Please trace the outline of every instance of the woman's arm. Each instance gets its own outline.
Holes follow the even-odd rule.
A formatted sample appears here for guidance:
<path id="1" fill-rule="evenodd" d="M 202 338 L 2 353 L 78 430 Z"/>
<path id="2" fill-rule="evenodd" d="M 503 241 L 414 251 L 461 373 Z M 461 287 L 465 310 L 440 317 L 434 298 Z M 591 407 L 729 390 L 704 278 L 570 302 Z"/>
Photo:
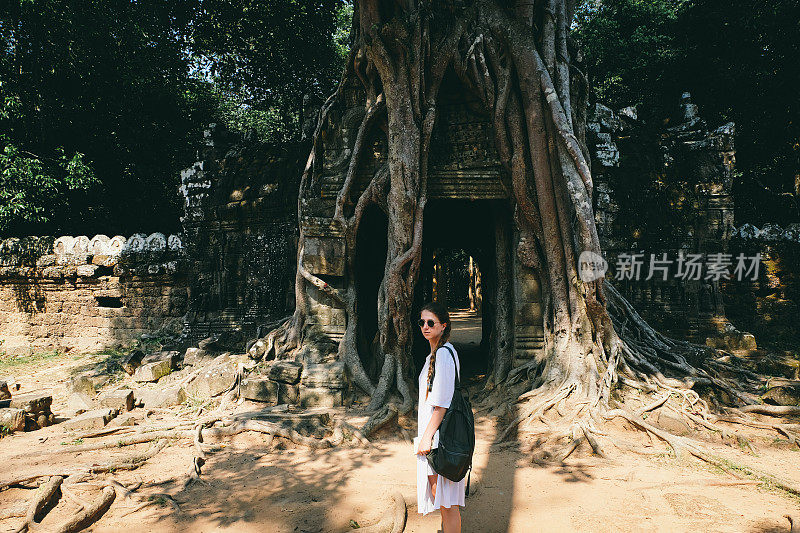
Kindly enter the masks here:
<path id="1" fill-rule="evenodd" d="M 433 436 L 439 428 L 439 427 L 448 408 L 437 406 L 434 409 L 428 424 L 420 440 L 419 449 L 418 454 L 425 455 L 431 450 Z"/>

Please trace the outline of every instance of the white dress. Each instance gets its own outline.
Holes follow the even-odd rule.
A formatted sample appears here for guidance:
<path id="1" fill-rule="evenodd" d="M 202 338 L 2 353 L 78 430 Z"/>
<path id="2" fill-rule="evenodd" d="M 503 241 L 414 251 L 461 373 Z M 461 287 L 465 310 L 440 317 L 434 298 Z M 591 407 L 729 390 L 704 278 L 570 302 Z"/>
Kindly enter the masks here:
<path id="1" fill-rule="evenodd" d="M 460 374 L 460 362 L 453 345 L 449 343 L 444 344 L 454 351 L 455 365 L 449 351 L 443 347 L 438 350 L 436 355 L 434 380 L 432 389 L 429 393 L 427 387 L 428 370 L 430 362 L 430 353 L 427 357 L 419 378 L 418 427 L 418 437 L 422 436 L 425 431 L 436 406 L 449 408 L 454 390 L 456 370 Z M 425 515 L 442 507 L 451 507 L 455 505 L 464 506 L 466 477 L 459 482 L 453 482 L 442 476 L 437 476 L 437 486 L 435 500 L 432 496 L 427 476 L 437 474 L 430 468 L 425 455 L 417 455 L 417 496 L 418 512 Z M 438 429 L 433 438 L 432 448 L 438 447 Z"/>

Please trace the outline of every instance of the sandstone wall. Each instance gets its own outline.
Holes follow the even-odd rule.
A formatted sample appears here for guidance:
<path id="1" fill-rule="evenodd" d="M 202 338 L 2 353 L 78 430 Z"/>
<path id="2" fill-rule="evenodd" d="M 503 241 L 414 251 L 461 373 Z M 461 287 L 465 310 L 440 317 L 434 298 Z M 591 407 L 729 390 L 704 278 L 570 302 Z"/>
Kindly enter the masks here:
<path id="1" fill-rule="evenodd" d="M 230 138 L 222 128 L 213 127 L 206 131 L 205 141 L 195 164 L 182 171 L 180 192 L 184 199 L 183 225 L 190 271 L 189 294 L 185 334 L 194 340 L 217 334 L 232 334 L 243 339 L 251 338 L 271 323 L 291 313 L 294 307 L 294 281 L 296 268 L 297 194 L 302 167 L 301 158 L 307 157 L 307 147 L 288 146 L 276 147 Z"/>
<path id="2" fill-rule="evenodd" d="M 735 160 L 734 123 L 728 123 L 712 129 L 701 116 L 687 92 L 676 107 L 676 114 L 668 120 L 642 120 L 636 109 L 630 107 L 614 111 L 600 104 L 591 107 L 587 137 L 592 155 L 592 170 L 595 186 L 595 216 L 603 252 L 610 268 L 610 277 L 615 277 L 618 260 L 622 254 L 642 254 L 644 263 L 640 279 L 615 281 L 616 285 L 643 316 L 655 326 L 680 338 L 690 338 L 702 342 L 706 336 L 725 326 L 726 322 L 720 282 L 707 278 L 705 269 L 699 280 L 678 277 L 677 262 L 678 255 L 700 254 L 705 266 L 710 254 L 729 253 L 729 242 L 734 228 L 733 177 Z M 647 281 L 651 253 L 670 262 L 668 277 L 665 281 L 658 273 Z"/>
<path id="3" fill-rule="evenodd" d="M 129 238 L 98 235 L 93 238 L 79 237 L 8 239 L 0 244 L 0 352 L 17 353 L 46 350 L 96 350 L 129 342 L 138 336 L 168 326 L 171 331 L 180 331 L 187 304 L 187 280 L 185 255 L 180 237 L 156 233 L 149 236 L 138 234 Z"/>

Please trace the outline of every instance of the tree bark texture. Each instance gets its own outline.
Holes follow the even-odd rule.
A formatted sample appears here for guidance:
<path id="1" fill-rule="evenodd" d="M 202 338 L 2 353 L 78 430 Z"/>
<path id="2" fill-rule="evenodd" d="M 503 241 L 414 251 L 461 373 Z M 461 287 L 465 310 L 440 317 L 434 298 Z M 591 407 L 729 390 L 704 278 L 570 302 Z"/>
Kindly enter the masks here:
<path id="1" fill-rule="evenodd" d="M 690 379 L 729 389 L 730 384 L 687 362 L 698 349 L 666 338 L 651 329 L 612 286 L 603 280 L 584 282 L 578 275 L 581 252 L 601 253 L 592 205 L 592 179 L 584 139 L 585 119 L 585 77 L 573 63 L 568 31 L 575 6 L 574 0 L 439 2 L 362 0 L 355 5 L 351 52 L 339 87 L 323 106 L 301 187 L 298 207 L 301 227 L 296 287 L 297 307 L 294 317 L 277 332 L 276 352 L 287 355 L 308 339 L 314 327 L 308 288 L 313 287 L 345 310 L 346 323 L 337 356 L 346 362 L 353 383 L 371 397 L 370 409 L 376 413 L 365 429 L 365 435 L 398 414 L 406 414 L 413 408 L 412 331 L 416 310 L 412 309 L 422 253 L 423 215 L 428 197 L 428 168 L 440 87 L 447 68 L 478 98 L 493 127 L 493 143 L 511 186 L 510 205 L 519 240 L 516 260 L 537 273 L 542 285 L 544 324 L 544 355 L 521 368 L 537 391 L 520 419 L 561 406 L 594 420 L 608 406 L 611 390 L 622 372 L 630 382 L 675 387 Z M 303 217 L 322 192 L 325 163 L 322 145 L 326 132 L 342 121 L 341 108 L 364 107 L 341 156 L 345 179 L 337 192 L 331 220 L 343 234 L 346 253 L 344 283 L 336 288 L 305 267 Z M 368 375 L 357 350 L 358 300 L 354 277 L 359 227 L 367 207 L 378 206 L 389 222 L 384 270 L 377 296 L 378 332 L 373 346 L 379 375 Z M 494 330 L 494 383 L 523 374 L 512 369 L 514 321 L 510 314 L 512 291 L 507 278 L 501 278 L 494 303 L 502 325 Z M 385 160 L 364 180 L 375 139 L 385 139 Z M 511 257 L 502 256 L 512 235 L 497 231 L 498 270 L 512 271 Z"/>

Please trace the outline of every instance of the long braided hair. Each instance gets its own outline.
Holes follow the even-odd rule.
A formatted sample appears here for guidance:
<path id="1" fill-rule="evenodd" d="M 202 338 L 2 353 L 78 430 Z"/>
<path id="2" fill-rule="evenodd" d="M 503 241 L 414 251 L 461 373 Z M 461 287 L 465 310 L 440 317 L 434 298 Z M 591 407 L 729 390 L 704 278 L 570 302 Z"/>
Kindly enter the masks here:
<path id="1" fill-rule="evenodd" d="M 444 330 L 438 341 L 437 345 L 431 354 L 431 357 L 428 372 L 426 397 L 431 390 L 433 385 L 434 373 L 437 352 L 449 339 L 451 331 L 451 323 L 448 310 L 444 305 L 436 301 L 432 301 L 424 305 L 419 312 L 427 311 L 433 314 L 439 322 L 446 325 Z"/>

